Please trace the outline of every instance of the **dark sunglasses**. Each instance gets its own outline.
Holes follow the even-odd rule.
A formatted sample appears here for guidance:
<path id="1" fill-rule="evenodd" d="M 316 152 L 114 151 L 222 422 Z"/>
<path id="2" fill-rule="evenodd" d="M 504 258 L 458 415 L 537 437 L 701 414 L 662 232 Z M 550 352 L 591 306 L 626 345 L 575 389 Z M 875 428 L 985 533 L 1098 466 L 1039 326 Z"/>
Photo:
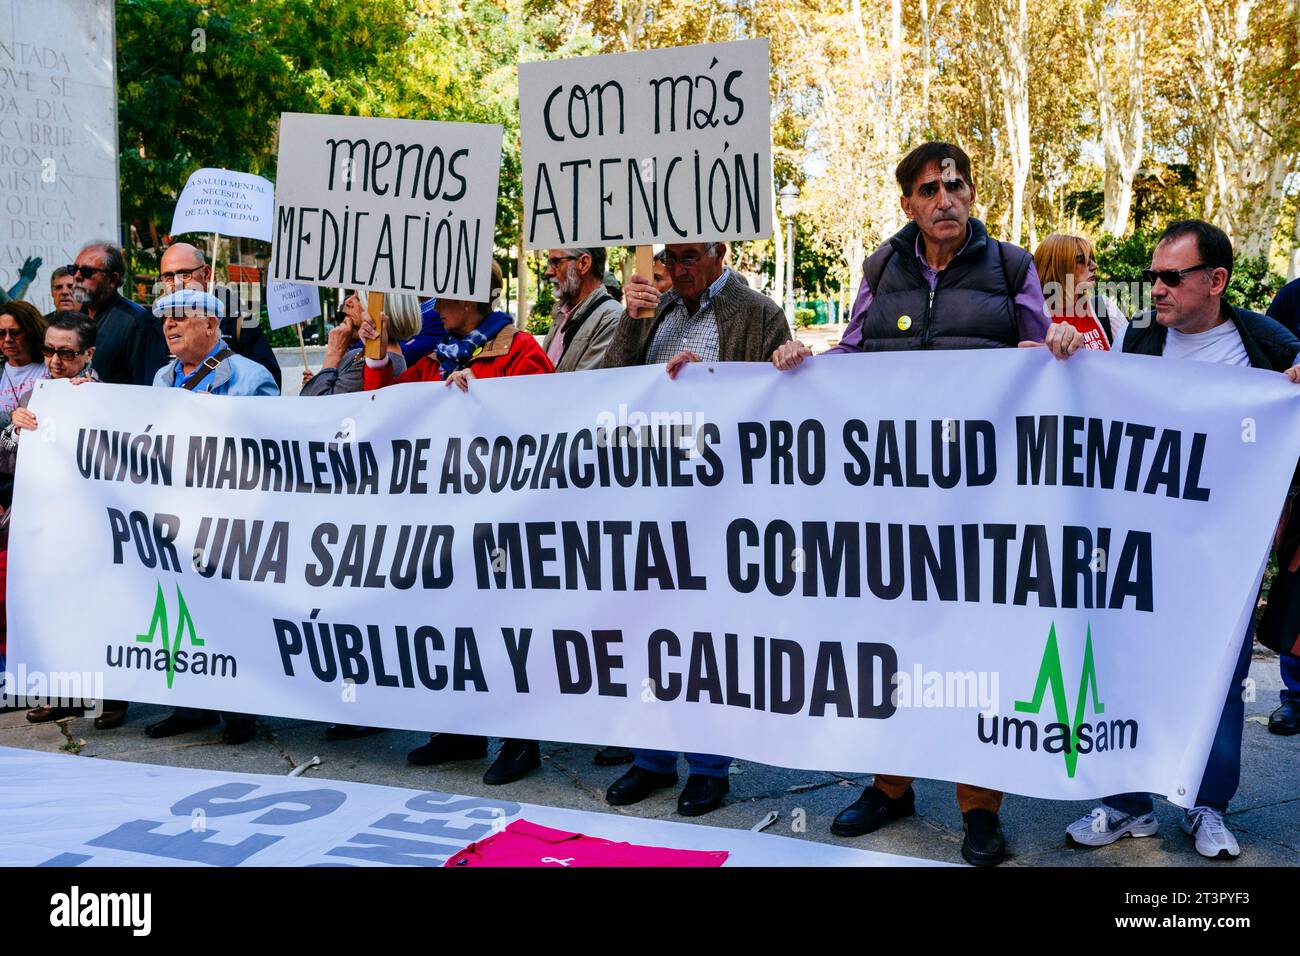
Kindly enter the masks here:
<path id="1" fill-rule="evenodd" d="M 0 339 L 4 339 L 11 338 L 16 339 L 26 334 L 22 328 L 12 329 L 0 328 Z"/>
<path id="2" fill-rule="evenodd" d="M 65 362 L 70 362 L 74 360 L 79 356 L 85 353 L 86 350 L 58 349 L 48 346 L 43 346 L 43 351 L 45 358 L 49 359 L 57 355 L 59 359 Z"/>
<path id="3" fill-rule="evenodd" d="M 1193 272 L 1214 267 L 1208 264 L 1198 264 L 1198 265 L 1180 270 L 1163 270 L 1155 271 L 1148 269 L 1142 271 L 1140 275 L 1144 283 L 1153 284 L 1157 279 L 1169 287 L 1176 287 L 1180 285 L 1184 276 Z"/>
<path id="4" fill-rule="evenodd" d="M 1086 257 L 1081 254 L 1076 256 L 1075 260 L 1076 264 L 1081 266 L 1085 264 L 1093 268 L 1097 268 L 1097 263 L 1094 258 Z"/>
<path id="5" fill-rule="evenodd" d="M 70 264 L 64 267 L 70 276 L 76 278 L 79 273 L 82 278 L 91 278 L 95 273 L 100 272 L 110 275 L 110 270 L 91 266 L 79 266 L 75 264 Z"/>

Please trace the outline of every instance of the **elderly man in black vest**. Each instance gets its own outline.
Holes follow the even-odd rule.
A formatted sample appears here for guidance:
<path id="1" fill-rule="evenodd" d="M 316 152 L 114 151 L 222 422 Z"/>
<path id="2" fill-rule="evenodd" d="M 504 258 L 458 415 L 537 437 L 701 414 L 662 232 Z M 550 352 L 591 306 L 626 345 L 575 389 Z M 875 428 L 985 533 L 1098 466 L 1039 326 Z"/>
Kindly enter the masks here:
<path id="1" fill-rule="evenodd" d="M 1022 248 L 990 238 L 984 224 L 969 215 L 977 193 L 968 155 L 956 145 L 930 141 L 911 151 L 897 166 L 896 177 L 901 190 L 901 206 L 911 221 L 868 258 L 847 331 L 834 352 L 869 352 L 932 349 L 1007 348 L 1043 341 L 1050 322 L 1032 257 Z M 873 784 L 834 820 L 831 831 L 840 836 L 859 836 L 915 812 L 911 778 L 876 773 Z M 1001 792 L 958 783 L 957 798 L 964 822 L 963 858 L 975 865 L 996 865 L 1005 857 L 1005 841 L 998 816 Z M 777 369 L 792 370 L 812 353 L 804 344 L 792 341 L 775 350 L 771 358 Z"/>

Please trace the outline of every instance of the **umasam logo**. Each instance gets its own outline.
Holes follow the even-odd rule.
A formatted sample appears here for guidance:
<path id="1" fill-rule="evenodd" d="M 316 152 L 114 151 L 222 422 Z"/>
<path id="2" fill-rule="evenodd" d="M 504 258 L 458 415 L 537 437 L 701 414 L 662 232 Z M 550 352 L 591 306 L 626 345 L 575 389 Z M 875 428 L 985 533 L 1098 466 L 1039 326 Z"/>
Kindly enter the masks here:
<path id="1" fill-rule="evenodd" d="M 1067 694 L 1054 623 L 1050 628 L 1031 700 L 1015 700 L 1014 709 L 1017 714 L 1041 714 L 1046 695 L 1050 690 L 1056 720 L 1041 726 L 1041 721 L 1026 718 L 977 715 L 977 733 L 981 743 L 1029 751 L 1062 754 L 1068 778 L 1074 778 L 1079 755 L 1137 748 L 1139 723 L 1131 719 L 1099 719 L 1106 711 L 1100 695 L 1090 625 L 1087 632 L 1084 655 L 1072 712 Z"/>
<path id="2" fill-rule="evenodd" d="M 170 616 L 163 589 L 158 583 L 153 610 L 147 633 L 135 634 L 135 644 L 108 645 L 106 658 L 108 667 L 165 672 L 167 687 L 172 689 L 176 674 L 233 678 L 237 676 L 237 662 L 234 656 L 207 651 L 204 639 L 199 636 L 180 587 L 176 586 L 176 624 L 174 632 L 170 625 Z"/>

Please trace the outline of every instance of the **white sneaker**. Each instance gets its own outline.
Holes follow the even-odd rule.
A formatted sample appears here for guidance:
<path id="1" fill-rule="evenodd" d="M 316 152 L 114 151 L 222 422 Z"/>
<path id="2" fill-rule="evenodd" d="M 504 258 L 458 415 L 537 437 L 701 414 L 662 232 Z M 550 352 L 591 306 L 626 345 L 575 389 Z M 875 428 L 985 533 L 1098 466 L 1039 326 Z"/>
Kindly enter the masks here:
<path id="1" fill-rule="evenodd" d="M 1095 808 L 1082 818 L 1069 825 L 1066 829 L 1067 836 L 1076 843 L 1087 846 L 1104 846 L 1115 842 L 1124 836 L 1143 837 L 1155 835 L 1158 829 L 1158 823 L 1152 814 L 1132 815 L 1102 805 Z"/>
<path id="2" fill-rule="evenodd" d="M 1198 853 L 1207 858 L 1236 858 L 1240 853 L 1238 842 L 1225 824 L 1221 813 L 1213 808 L 1202 806 L 1196 806 L 1184 814 L 1181 824 L 1183 831 L 1195 837 L 1195 847 Z"/>

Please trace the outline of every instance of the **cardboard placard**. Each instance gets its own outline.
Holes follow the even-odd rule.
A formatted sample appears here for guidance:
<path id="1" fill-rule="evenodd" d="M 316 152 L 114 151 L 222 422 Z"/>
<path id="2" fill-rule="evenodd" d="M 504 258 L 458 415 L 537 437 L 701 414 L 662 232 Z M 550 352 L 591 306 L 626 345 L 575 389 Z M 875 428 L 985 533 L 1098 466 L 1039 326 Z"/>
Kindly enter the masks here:
<path id="1" fill-rule="evenodd" d="M 743 41 L 519 64 L 522 157 L 526 209 L 525 238 L 528 249 L 762 239 L 772 235 L 772 176 L 768 40 Z"/>
<path id="2" fill-rule="evenodd" d="M 281 127 L 270 279 L 312 285 L 436 296 L 468 301 L 485 301 L 489 298 L 502 136 L 501 125 L 283 113 Z"/>

